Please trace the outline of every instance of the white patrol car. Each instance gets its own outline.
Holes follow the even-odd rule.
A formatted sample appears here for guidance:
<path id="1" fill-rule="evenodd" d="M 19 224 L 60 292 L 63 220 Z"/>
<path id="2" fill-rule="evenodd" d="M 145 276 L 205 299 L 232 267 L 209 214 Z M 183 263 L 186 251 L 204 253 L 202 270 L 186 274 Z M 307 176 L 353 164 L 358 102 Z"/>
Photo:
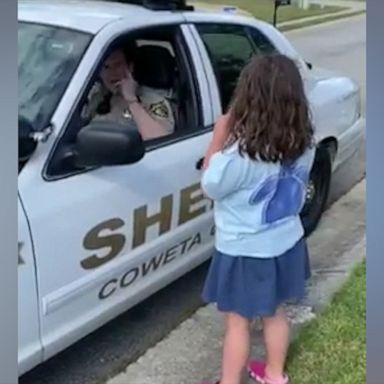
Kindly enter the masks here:
<path id="1" fill-rule="evenodd" d="M 317 69 L 306 63 L 282 34 L 269 24 L 234 13 L 193 9 L 180 0 L 128 0 L 117 2 L 74 0 L 18 0 L 19 142 L 18 256 L 19 370 L 22 374 L 57 353 L 211 257 L 214 231 L 211 203 L 204 198 L 199 187 L 200 173 L 199 164 L 210 140 L 214 123 L 228 103 L 240 71 L 251 55 L 280 52 L 296 59 L 303 76 L 317 131 L 318 149 L 307 200 L 302 216 L 308 234 L 315 228 L 324 207 L 332 172 L 356 151 L 363 137 L 365 122 L 360 113 L 359 87 L 348 78 Z M 99 70 L 111 46 L 130 40 L 141 46 L 162 47 L 164 55 L 172 56 L 174 67 L 166 66 L 160 58 L 154 57 L 151 78 L 167 80 L 172 91 L 176 123 L 175 133 L 160 139 L 144 143 L 135 127 L 122 127 L 109 122 L 89 123 L 86 112 L 90 94 L 98 80 Z"/>

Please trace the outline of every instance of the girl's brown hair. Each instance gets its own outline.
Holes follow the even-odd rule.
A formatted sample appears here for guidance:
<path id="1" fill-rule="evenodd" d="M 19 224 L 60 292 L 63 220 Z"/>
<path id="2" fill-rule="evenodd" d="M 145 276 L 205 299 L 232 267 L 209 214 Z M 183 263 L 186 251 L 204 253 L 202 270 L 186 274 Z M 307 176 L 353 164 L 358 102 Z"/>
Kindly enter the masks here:
<path id="1" fill-rule="evenodd" d="M 268 55 L 264 56 L 254 56 L 241 73 L 229 109 L 228 123 L 229 135 L 226 147 L 238 142 L 240 154 L 247 153 L 251 159 L 274 163 L 294 161 L 304 153 L 313 143 L 313 128 L 307 100 L 300 72 L 294 61 L 283 55 Z"/>

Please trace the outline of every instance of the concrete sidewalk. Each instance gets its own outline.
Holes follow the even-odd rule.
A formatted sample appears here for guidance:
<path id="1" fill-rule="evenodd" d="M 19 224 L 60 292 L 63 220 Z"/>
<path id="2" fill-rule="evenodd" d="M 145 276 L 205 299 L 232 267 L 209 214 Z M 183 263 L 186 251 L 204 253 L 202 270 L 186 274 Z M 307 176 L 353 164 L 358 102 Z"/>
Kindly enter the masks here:
<path id="1" fill-rule="evenodd" d="M 318 229 L 309 240 L 313 270 L 313 277 L 308 288 L 308 293 L 305 301 L 302 306 L 288 306 L 287 309 L 295 334 L 300 325 L 314 318 L 329 302 L 335 293 L 347 279 L 354 266 L 365 257 L 365 179 L 333 205 L 325 214 L 321 224 Z M 216 379 L 220 369 L 221 346 L 224 329 L 221 315 L 216 310 L 214 306 L 207 306 L 198 310 L 194 315 L 179 326 L 165 339 L 152 348 L 136 362 L 130 365 L 124 372 L 109 380 L 106 384 L 196 384 L 207 379 Z M 264 353 L 259 323 L 255 322 L 252 337 L 253 355 L 257 357 L 263 357 Z M 337 228 L 348 228 L 348 231 L 338 232 Z"/>
<path id="2" fill-rule="evenodd" d="M 335 12 L 327 13 L 320 15 L 295 19 L 289 21 L 278 23 L 279 28 L 283 27 L 296 26 L 300 27 L 300 24 L 306 25 L 310 22 L 321 21 L 322 19 L 326 20 L 331 17 L 346 17 L 355 15 L 359 12 L 363 12 L 366 11 L 366 2 L 362 1 L 350 0 L 311 0 L 310 3 L 322 5 L 327 6 L 335 6 L 342 7 L 347 9 Z"/>
<path id="3" fill-rule="evenodd" d="M 310 0 L 309 2 L 312 4 L 317 4 L 327 6 L 331 6 L 346 7 L 356 11 L 359 10 L 366 9 L 366 1 L 350 0 Z"/>

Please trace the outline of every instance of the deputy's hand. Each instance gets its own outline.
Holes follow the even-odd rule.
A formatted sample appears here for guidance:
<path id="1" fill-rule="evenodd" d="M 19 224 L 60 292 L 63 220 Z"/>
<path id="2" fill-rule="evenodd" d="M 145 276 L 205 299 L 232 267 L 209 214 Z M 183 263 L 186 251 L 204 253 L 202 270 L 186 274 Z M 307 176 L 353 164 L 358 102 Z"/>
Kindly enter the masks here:
<path id="1" fill-rule="evenodd" d="M 133 77 L 131 73 L 127 68 L 125 78 L 120 81 L 120 89 L 121 93 L 125 100 L 130 101 L 134 100 L 137 96 L 136 94 L 137 88 L 137 84 Z"/>

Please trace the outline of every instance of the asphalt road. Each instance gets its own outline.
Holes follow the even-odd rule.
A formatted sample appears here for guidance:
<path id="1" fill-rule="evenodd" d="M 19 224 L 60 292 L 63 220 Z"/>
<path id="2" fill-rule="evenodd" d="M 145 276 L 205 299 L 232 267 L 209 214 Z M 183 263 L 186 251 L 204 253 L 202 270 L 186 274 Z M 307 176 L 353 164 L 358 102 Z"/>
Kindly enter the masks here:
<path id="1" fill-rule="evenodd" d="M 362 105 L 363 114 L 365 115 L 366 109 L 366 16 L 363 15 L 330 23 L 324 24 L 301 30 L 292 31 L 287 33 L 288 37 L 305 59 L 317 66 L 329 69 L 349 75 L 361 85 Z M 333 178 L 333 183 L 330 195 L 329 204 L 337 200 L 341 195 L 345 194 L 356 181 L 360 180 L 365 173 L 365 146 L 362 146 L 355 158 L 338 171 Z"/>
<path id="2" fill-rule="evenodd" d="M 203 280 L 205 275 L 206 264 L 199 268 L 110 323 L 20 379 L 20 384 L 103 384 L 107 378 L 116 374 L 170 332 L 174 328 L 193 313 L 200 305 L 199 297 Z M 340 71 L 351 76 L 361 84 L 365 103 L 366 66 L 365 53 L 366 48 L 365 31 L 366 20 L 365 15 L 346 20 L 287 33 L 290 39 L 307 60 L 319 66 Z M 365 176 L 365 152 L 363 146 L 353 159 L 345 166 L 338 171 L 333 180 L 329 203 L 333 203 Z"/>

